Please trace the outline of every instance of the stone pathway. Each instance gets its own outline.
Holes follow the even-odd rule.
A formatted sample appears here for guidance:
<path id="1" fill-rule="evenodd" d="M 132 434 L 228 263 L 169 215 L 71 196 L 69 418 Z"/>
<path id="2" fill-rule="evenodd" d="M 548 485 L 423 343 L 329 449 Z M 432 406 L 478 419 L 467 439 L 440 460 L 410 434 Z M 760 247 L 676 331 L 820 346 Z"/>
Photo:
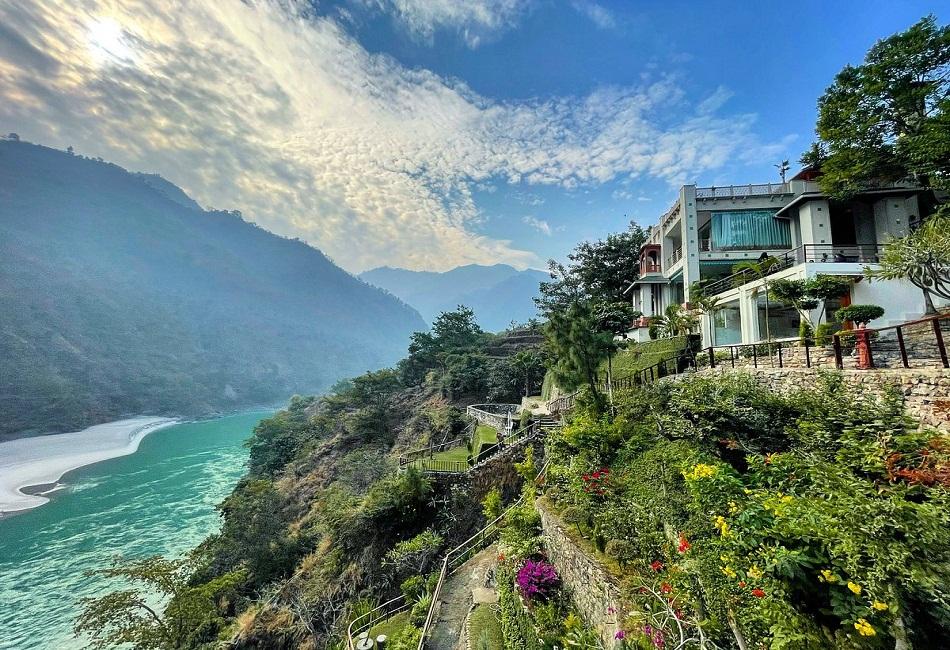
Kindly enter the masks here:
<path id="1" fill-rule="evenodd" d="M 497 563 L 498 550 L 496 545 L 491 545 L 471 558 L 446 580 L 441 590 L 440 599 L 441 603 L 433 627 L 430 638 L 426 645 L 427 650 L 454 650 L 465 647 L 464 640 L 464 632 L 466 619 L 473 602 L 497 602 L 497 595 L 493 588 L 486 585 L 489 574 Z"/>

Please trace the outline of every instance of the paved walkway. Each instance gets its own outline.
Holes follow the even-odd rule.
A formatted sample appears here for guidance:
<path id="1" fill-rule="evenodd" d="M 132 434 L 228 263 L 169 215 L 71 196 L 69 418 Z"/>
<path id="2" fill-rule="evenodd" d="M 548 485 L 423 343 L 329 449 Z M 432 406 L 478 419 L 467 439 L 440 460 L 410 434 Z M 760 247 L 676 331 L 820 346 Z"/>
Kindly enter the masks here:
<path id="1" fill-rule="evenodd" d="M 475 597 L 482 603 L 492 597 L 485 591 L 489 572 L 496 566 L 498 550 L 496 545 L 491 545 L 471 558 L 446 580 L 441 590 L 440 599 L 441 603 L 435 620 L 430 638 L 426 645 L 427 650 L 454 650 L 465 647 L 464 640 L 464 632 L 467 615 Z"/>

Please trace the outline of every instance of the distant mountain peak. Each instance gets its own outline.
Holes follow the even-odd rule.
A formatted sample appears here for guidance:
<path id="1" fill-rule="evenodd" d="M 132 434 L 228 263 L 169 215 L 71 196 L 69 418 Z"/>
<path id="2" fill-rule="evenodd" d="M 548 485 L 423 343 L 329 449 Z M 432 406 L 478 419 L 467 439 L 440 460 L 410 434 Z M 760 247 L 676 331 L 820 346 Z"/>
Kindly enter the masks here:
<path id="1" fill-rule="evenodd" d="M 500 263 L 492 265 L 467 264 L 444 272 L 410 270 L 385 266 L 366 271 L 358 276 L 363 280 L 390 292 L 418 310 L 430 324 L 441 312 L 453 310 L 460 304 L 473 309 L 480 326 L 489 331 L 502 331 L 513 321 L 523 322 L 538 315 L 532 298 L 538 295 L 540 282 L 548 280 L 548 273 L 534 269 L 518 270 L 507 264 Z"/>

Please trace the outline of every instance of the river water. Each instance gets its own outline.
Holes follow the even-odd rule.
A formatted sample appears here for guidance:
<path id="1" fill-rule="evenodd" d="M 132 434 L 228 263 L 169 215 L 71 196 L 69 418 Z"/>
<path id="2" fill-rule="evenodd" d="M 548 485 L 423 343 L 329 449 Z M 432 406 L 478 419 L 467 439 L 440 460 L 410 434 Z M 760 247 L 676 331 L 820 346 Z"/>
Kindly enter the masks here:
<path id="1" fill-rule="evenodd" d="M 99 596 L 111 587 L 104 578 L 85 576 L 87 570 L 105 567 L 113 556 L 138 557 L 156 554 L 177 555 L 193 547 L 219 526 L 215 506 L 227 495 L 245 471 L 247 451 L 241 443 L 248 438 L 257 422 L 272 412 L 260 411 L 171 426 L 146 436 L 135 453 L 69 472 L 62 481 L 70 487 L 54 496 L 49 504 L 0 521 L 0 650 L 72 650 L 85 644 L 72 636 L 72 622 L 79 610 L 77 602 L 83 596 Z"/>

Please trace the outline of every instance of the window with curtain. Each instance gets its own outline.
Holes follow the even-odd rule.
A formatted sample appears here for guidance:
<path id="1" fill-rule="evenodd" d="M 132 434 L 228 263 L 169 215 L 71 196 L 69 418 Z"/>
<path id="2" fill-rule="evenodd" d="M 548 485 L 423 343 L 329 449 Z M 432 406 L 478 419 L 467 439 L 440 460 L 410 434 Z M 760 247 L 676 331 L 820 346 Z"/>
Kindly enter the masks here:
<path id="1" fill-rule="evenodd" d="M 711 216 L 711 240 L 712 248 L 721 250 L 738 249 L 784 249 L 791 248 L 790 221 L 774 218 L 775 210 L 745 210 L 736 211 L 713 212 Z"/>

